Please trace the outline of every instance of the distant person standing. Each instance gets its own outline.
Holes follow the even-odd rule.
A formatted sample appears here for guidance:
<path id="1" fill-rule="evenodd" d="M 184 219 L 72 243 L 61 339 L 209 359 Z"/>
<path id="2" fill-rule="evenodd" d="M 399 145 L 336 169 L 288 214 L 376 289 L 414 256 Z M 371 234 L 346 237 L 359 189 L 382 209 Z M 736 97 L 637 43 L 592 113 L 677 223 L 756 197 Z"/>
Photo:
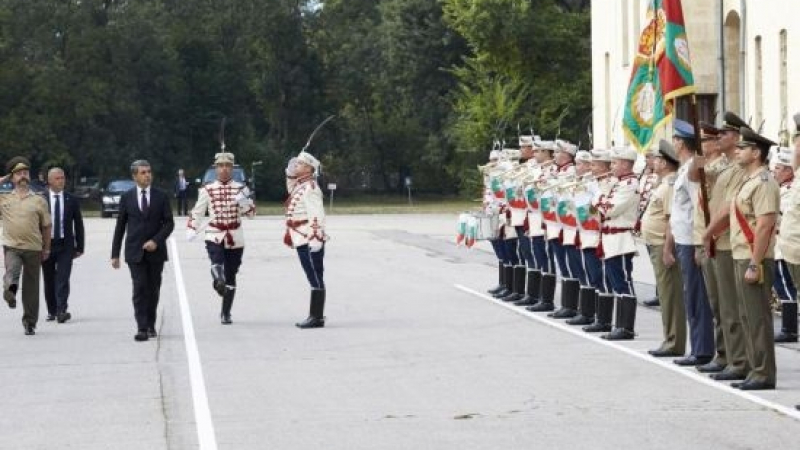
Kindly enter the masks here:
<path id="1" fill-rule="evenodd" d="M 51 243 L 51 253 L 49 258 L 42 263 L 42 271 L 44 278 L 44 289 L 48 312 L 47 321 L 58 319 L 58 323 L 63 323 L 71 319 L 71 314 L 68 310 L 68 300 L 70 292 L 70 281 L 73 259 L 80 257 L 84 252 L 84 227 L 81 210 L 78 200 L 70 194 L 63 190 L 66 182 L 64 170 L 58 167 L 49 169 L 48 176 L 48 189 L 45 194 L 52 220 Z"/>
<path id="2" fill-rule="evenodd" d="M 27 335 L 34 335 L 39 313 L 39 276 L 41 262 L 49 257 L 50 249 L 51 224 L 46 201 L 40 196 L 34 194 L 30 189 L 30 162 L 25 157 L 14 157 L 7 163 L 6 170 L 11 174 L 0 178 L 0 184 L 11 179 L 15 189 L 10 193 L 0 196 L 0 213 L 3 223 L 3 241 L 6 272 L 4 278 L 4 297 L 10 308 L 16 308 L 17 281 L 22 271 L 21 291 L 24 313 L 21 321 Z"/>
<path id="3" fill-rule="evenodd" d="M 177 215 L 182 216 L 187 216 L 188 203 L 187 198 L 188 186 L 189 184 L 184 175 L 184 169 L 179 169 L 176 180 L 174 189 L 177 202 Z"/>
<path id="4" fill-rule="evenodd" d="M 113 268 L 118 269 L 120 265 L 119 257 L 123 239 L 125 235 L 125 261 L 130 269 L 133 285 L 133 307 L 138 331 L 134 338 L 137 341 L 146 341 L 157 336 L 155 325 L 164 263 L 168 260 L 166 241 L 174 229 L 174 223 L 170 202 L 167 194 L 151 186 L 152 178 L 151 165 L 145 160 L 137 160 L 131 164 L 131 174 L 137 186 L 122 194 L 120 201 L 120 209 L 116 224 L 112 243 L 111 262 Z"/>

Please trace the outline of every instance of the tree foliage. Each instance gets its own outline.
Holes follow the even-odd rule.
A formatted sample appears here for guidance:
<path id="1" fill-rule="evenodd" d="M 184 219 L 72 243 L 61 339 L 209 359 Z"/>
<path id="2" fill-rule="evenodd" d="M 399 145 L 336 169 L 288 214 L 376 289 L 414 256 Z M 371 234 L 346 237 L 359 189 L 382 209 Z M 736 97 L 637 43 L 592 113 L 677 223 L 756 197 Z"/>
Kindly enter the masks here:
<path id="1" fill-rule="evenodd" d="M 541 132 L 580 140 L 590 109 L 588 0 L 143 0 L 0 0 L 0 162 L 18 154 L 29 156 L 36 168 L 63 165 L 73 179 L 89 175 L 107 179 L 127 176 L 128 163 L 137 158 L 151 159 L 158 179 L 167 184 L 180 166 L 190 174 L 201 174 L 219 148 L 220 121 L 226 117 L 226 146 L 249 171 L 251 162 L 264 161 L 257 171 L 259 194 L 273 199 L 283 196 L 282 170 L 287 159 L 301 149 L 317 124 L 331 113 L 338 117 L 320 131 L 309 149 L 323 159 L 325 178 L 347 189 L 401 191 L 405 176 L 412 176 L 417 189 L 448 194 L 464 188 L 464 169 L 483 157 L 494 135 L 514 136 L 517 122 Z"/>

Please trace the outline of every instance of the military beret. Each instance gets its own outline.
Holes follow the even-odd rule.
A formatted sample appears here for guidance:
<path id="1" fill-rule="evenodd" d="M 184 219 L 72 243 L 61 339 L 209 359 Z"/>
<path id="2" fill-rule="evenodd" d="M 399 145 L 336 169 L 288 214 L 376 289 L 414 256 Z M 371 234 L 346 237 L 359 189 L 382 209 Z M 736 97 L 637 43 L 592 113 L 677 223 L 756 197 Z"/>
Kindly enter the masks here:
<path id="1" fill-rule="evenodd" d="M 687 122 L 679 119 L 675 119 L 673 124 L 674 130 L 674 137 L 690 140 L 695 138 L 695 131 L 693 126 Z"/>
<path id="2" fill-rule="evenodd" d="M 638 152 L 632 147 L 627 146 L 625 147 L 616 147 L 611 149 L 611 158 L 616 159 L 632 161 L 636 161 L 638 158 Z"/>
<path id="3" fill-rule="evenodd" d="M 741 127 L 740 132 L 741 136 L 740 140 L 736 145 L 741 148 L 754 146 L 767 154 L 769 154 L 770 147 L 778 145 L 776 143 L 760 135 L 748 127 Z"/>
<path id="4" fill-rule="evenodd" d="M 581 150 L 576 153 L 575 157 L 575 161 L 578 162 L 591 162 L 593 158 L 592 159 L 592 155 L 589 151 L 583 150 Z"/>
<path id="5" fill-rule="evenodd" d="M 215 154 L 214 164 L 234 164 L 234 154 L 229 152 L 221 152 Z"/>
<path id="6" fill-rule="evenodd" d="M 732 131 L 739 132 L 742 127 L 750 128 L 749 125 L 733 112 L 727 111 L 724 115 L 723 119 L 723 123 L 721 127 L 721 131 Z"/>
<path id="7" fill-rule="evenodd" d="M 675 164 L 679 164 L 679 159 L 675 153 L 673 145 L 666 140 L 662 139 L 659 141 L 658 152 L 658 156 L 663 158 Z"/>
<path id="8" fill-rule="evenodd" d="M 306 151 L 301 151 L 297 157 L 298 162 L 306 164 L 312 167 L 316 173 L 318 171 L 320 164 L 319 160 L 309 153 L 305 152 Z"/>
<path id="9" fill-rule="evenodd" d="M 29 170 L 31 165 L 29 160 L 27 158 L 20 156 L 16 156 L 9 160 L 6 165 L 6 173 L 14 173 L 21 170 Z"/>

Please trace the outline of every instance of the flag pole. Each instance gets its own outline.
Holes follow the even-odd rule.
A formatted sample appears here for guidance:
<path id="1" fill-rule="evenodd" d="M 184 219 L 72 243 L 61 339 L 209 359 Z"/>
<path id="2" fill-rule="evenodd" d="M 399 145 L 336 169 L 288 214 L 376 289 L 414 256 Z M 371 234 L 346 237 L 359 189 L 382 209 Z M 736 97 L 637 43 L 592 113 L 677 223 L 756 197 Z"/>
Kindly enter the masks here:
<path id="1" fill-rule="evenodd" d="M 695 131 L 695 150 L 697 155 L 703 156 L 702 148 L 701 131 L 699 123 L 699 107 L 695 93 L 691 94 L 691 101 L 692 105 L 690 109 L 691 120 Z M 700 205 L 702 210 L 705 228 L 708 228 L 710 221 L 710 214 L 708 202 L 708 193 L 706 181 L 706 175 L 704 167 L 698 167 L 698 174 L 701 194 Z M 715 255 L 715 247 L 713 239 L 710 244 L 708 257 L 713 258 Z"/>

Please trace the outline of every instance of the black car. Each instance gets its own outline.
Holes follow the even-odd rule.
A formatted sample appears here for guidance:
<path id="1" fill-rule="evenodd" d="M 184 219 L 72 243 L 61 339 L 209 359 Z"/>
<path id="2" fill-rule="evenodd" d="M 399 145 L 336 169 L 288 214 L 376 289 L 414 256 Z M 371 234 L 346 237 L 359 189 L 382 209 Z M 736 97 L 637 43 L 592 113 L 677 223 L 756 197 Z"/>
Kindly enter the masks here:
<path id="1" fill-rule="evenodd" d="M 135 187 L 136 185 L 134 181 L 130 179 L 122 179 L 120 180 L 115 180 L 110 182 L 102 192 L 100 209 L 101 217 L 106 218 L 119 213 L 119 208 L 120 198 L 123 193 Z"/>
<path id="2" fill-rule="evenodd" d="M 212 182 L 216 179 L 216 171 L 215 166 L 211 165 L 205 172 L 203 176 L 202 180 L 197 180 L 202 187 Z M 232 180 L 246 184 L 248 181 L 244 169 L 238 164 L 233 166 Z"/>

